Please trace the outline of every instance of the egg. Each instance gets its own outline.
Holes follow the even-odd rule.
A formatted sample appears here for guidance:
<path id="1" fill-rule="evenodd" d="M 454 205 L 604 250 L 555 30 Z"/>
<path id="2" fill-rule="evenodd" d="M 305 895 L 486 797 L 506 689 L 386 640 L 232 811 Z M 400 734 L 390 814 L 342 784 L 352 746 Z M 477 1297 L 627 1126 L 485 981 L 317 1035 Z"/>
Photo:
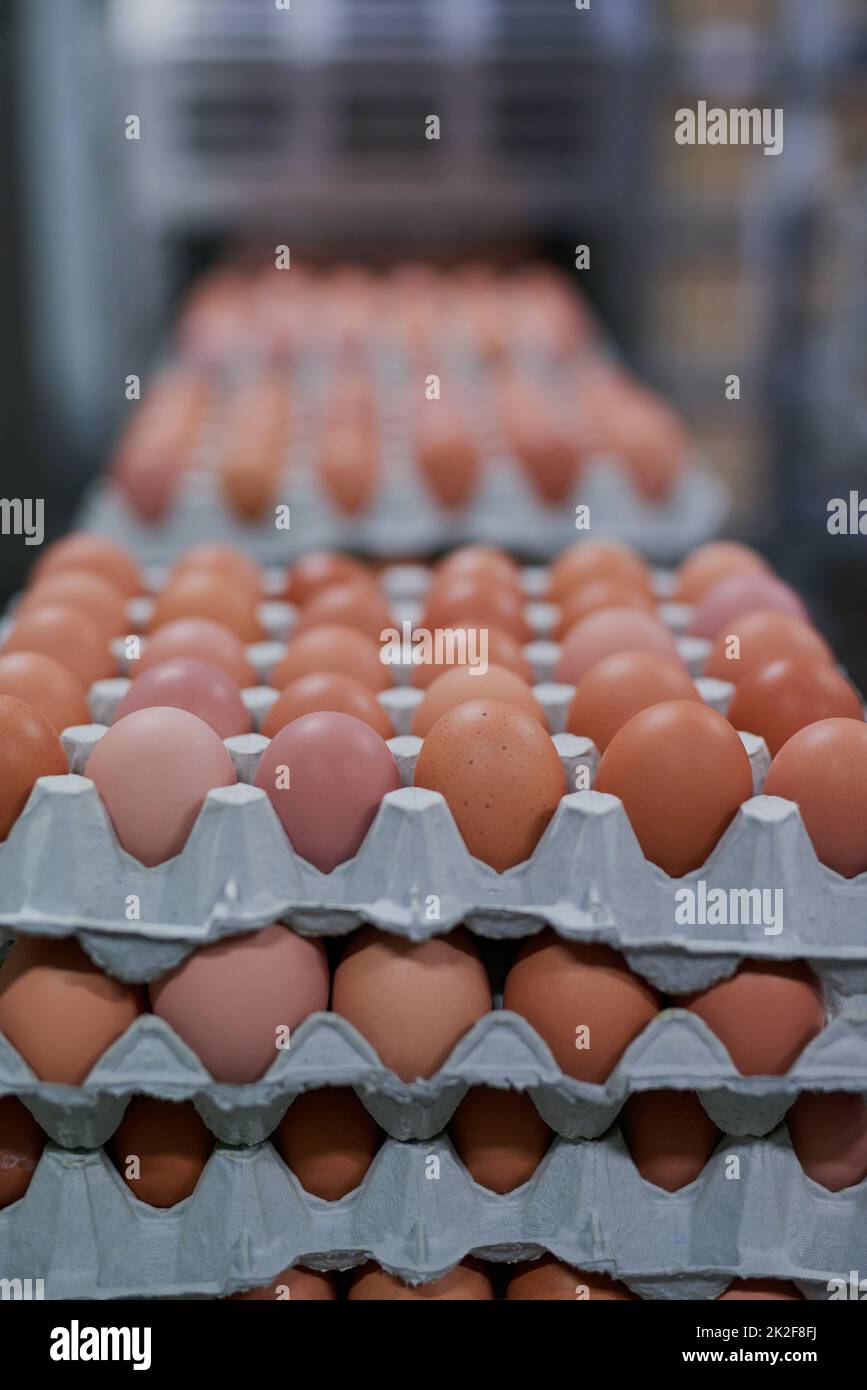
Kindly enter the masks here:
<path id="1" fill-rule="evenodd" d="M 86 775 L 94 782 L 123 848 L 143 865 L 154 866 L 181 852 L 209 790 L 234 784 L 237 779 L 231 757 L 215 731 L 199 717 L 179 708 L 152 707 L 135 711 L 113 725 L 98 741 L 86 764 Z"/>
<path id="2" fill-rule="evenodd" d="M 420 626 L 432 632 L 459 625 L 484 626 L 490 623 L 505 629 L 519 642 L 528 642 L 534 634 L 524 612 L 524 596 L 510 587 L 499 587 L 490 579 L 477 574 L 453 573 L 438 580 L 428 591 L 425 610 Z"/>
<path id="3" fill-rule="evenodd" d="M 567 713 L 566 730 L 572 734 L 591 738 L 599 752 L 604 752 L 613 737 L 635 714 L 655 704 L 673 700 L 701 700 L 690 675 L 682 665 L 652 652 L 631 651 L 614 654 L 594 664 L 580 679 Z"/>
<path id="4" fill-rule="evenodd" d="M 528 859 L 552 818 L 566 789 L 565 773 L 552 740 L 536 717 L 512 704 L 494 700 L 469 700 L 448 711 L 436 722 L 425 737 L 415 768 L 414 785 L 439 792 L 447 803 L 470 854 L 502 872 Z"/>
<path id="5" fill-rule="evenodd" d="M 563 640 L 553 679 L 566 684 L 577 684 L 591 667 L 606 657 L 620 653 L 638 651 L 653 652 L 671 661 L 682 663 L 674 637 L 655 616 L 633 608 L 611 608 L 591 613 L 572 627 Z"/>
<path id="6" fill-rule="evenodd" d="M 53 657 L 75 675 L 84 690 L 97 680 L 105 679 L 116 674 L 117 663 L 110 651 L 105 634 L 95 622 L 78 609 L 57 603 L 40 606 L 16 619 L 0 650 L 0 654 L 18 651 L 32 651 Z"/>
<path id="7" fill-rule="evenodd" d="M 472 578 L 501 587 L 506 586 L 518 593 L 522 592 L 520 570 L 513 560 L 503 551 L 497 547 L 481 544 L 470 544 L 453 549 L 434 569 L 434 585 L 459 575 L 468 578 Z"/>
<path id="8" fill-rule="evenodd" d="M 749 613 L 761 610 L 783 612 L 808 624 L 809 616 L 801 600 L 792 588 L 774 576 L 760 571 L 749 571 L 732 575 L 720 581 L 705 593 L 695 606 L 689 628 L 690 635 L 713 639 L 725 628 L 729 628 L 735 619 Z"/>
<path id="9" fill-rule="evenodd" d="M 282 689 L 300 677 L 316 673 L 329 673 L 354 676 L 376 693 L 390 687 L 393 683 L 387 667 L 380 659 L 380 648 L 373 640 L 355 628 L 333 624 L 325 624 L 312 629 L 290 640 L 285 653 L 270 674 L 269 682 L 275 689 Z"/>
<path id="10" fill-rule="evenodd" d="M 789 658 L 758 667 L 739 681 L 727 716 L 734 727 L 761 736 L 773 757 L 790 737 L 809 724 L 835 717 L 865 721 L 860 699 L 849 681 L 829 663 L 817 663 L 808 658 Z"/>
<path id="11" fill-rule="evenodd" d="M 434 1075 L 449 1057 L 457 1043 L 493 1006 L 489 980 L 474 943 L 466 932 L 458 928 L 447 937 L 415 942 L 381 933 L 368 926 L 353 934 L 333 977 L 332 1009 L 351 1023 L 370 1044 L 383 1063 L 405 1082 Z"/>
<path id="12" fill-rule="evenodd" d="M 213 571 L 231 578 L 237 585 L 243 587 L 255 601 L 261 596 L 263 588 L 262 574 L 256 562 L 243 551 L 234 546 L 217 542 L 203 542 L 187 549 L 169 572 L 169 584 L 180 575 L 192 571 Z"/>
<path id="13" fill-rule="evenodd" d="M 616 579 L 599 579 L 582 585 L 565 596 L 561 603 L 559 615 L 552 634 L 555 640 L 562 640 L 575 625 L 590 614 L 605 609 L 634 609 L 654 614 L 654 602 L 647 590 Z"/>
<path id="14" fill-rule="evenodd" d="M 38 579 L 26 590 L 18 610 L 19 614 L 31 613 L 42 607 L 58 604 L 78 609 L 100 628 L 106 640 L 127 632 L 126 597 L 121 590 L 108 579 L 88 570 L 65 569 Z"/>
<path id="15" fill-rule="evenodd" d="M 785 1075 L 806 1046 L 824 1027 L 825 1013 L 820 988 L 808 967 L 801 962 L 747 961 L 732 976 L 705 990 L 692 993 L 678 1002 L 701 1018 L 726 1047 L 737 1070 L 744 1075 Z"/>
<path id="16" fill-rule="evenodd" d="M 301 558 L 290 570 L 287 597 L 292 602 L 302 607 L 318 592 L 333 585 L 369 581 L 371 577 L 368 569 L 358 561 L 347 555 L 326 551 L 314 551 Z"/>
<path id="17" fill-rule="evenodd" d="M 272 705 L 263 721 L 261 731 L 268 738 L 274 737 L 284 726 L 305 715 L 323 711 L 331 711 L 353 716 L 368 725 L 383 739 L 391 739 L 395 732 L 390 719 L 383 706 L 370 689 L 355 677 L 324 672 L 300 677 L 287 685 Z"/>
<path id="18" fill-rule="evenodd" d="M 387 1300 L 468 1301 L 493 1300 L 494 1296 L 490 1278 L 479 1260 L 467 1259 L 456 1266 L 447 1274 L 424 1284 L 410 1285 L 387 1273 L 372 1262 L 363 1265 L 354 1276 L 347 1295 L 350 1300 L 379 1301 Z"/>
<path id="19" fill-rule="evenodd" d="M 631 1292 L 626 1285 L 603 1274 L 575 1269 L 557 1260 L 550 1254 L 530 1263 L 516 1266 L 507 1286 L 506 1300 L 582 1301 L 595 1300 L 611 1301 L 622 1300 L 638 1301 L 638 1296 Z"/>
<path id="20" fill-rule="evenodd" d="M 113 724 L 136 711 L 157 706 L 183 709 L 204 721 L 222 739 L 251 732 L 252 726 L 251 717 L 241 698 L 237 685 L 222 669 L 207 662 L 185 657 L 178 657 L 150 668 L 134 680 L 116 708 Z"/>
<path id="21" fill-rule="evenodd" d="M 243 522 L 262 524 L 277 501 L 281 474 L 286 452 L 285 441 L 265 433 L 250 432 L 242 428 L 231 428 L 227 435 L 225 449 L 219 468 L 219 484 L 227 508 Z"/>
<path id="22" fill-rule="evenodd" d="M 296 853 L 326 874 L 357 853 L 378 810 L 383 796 L 401 787 L 399 769 L 385 742 L 370 726 L 359 719 L 338 712 L 324 711 L 303 716 L 280 729 L 262 755 L 254 783 L 266 792 Z"/>
<path id="23" fill-rule="evenodd" d="M 33 570 L 33 579 L 69 569 L 84 569 L 105 576 L 128 598 L 144 592 L 144 582 L 137 564 L 123 547 L 103 536 L 86 532 L 74 532 L 53 543 L 44 550 Z"/>
<path id="24" fill-rule="evenodd" d="M 145 431 L 133 433 L 121 441 L 111 468 L 112 481 L 119 495 L 135 518 L 144 523 L 153 524 L 164 522 L 174 506 L 186 460 L 182 453 L 177 452 L 178 440 L 170 428 L 159 423 Z"/>
<path id="25" fill-rule="evenodd" d="M 41 1080 L 76 1086 L 81 1085 L 108 1047 L 128 1029 L 145 1007 L 145 991 L 114 979 L 96 968 L 75 940 L 20 937 L 0 968 L 0 1031 Z"/>
<path id="26" fill-rule="evenodd" d="M 481 471 L 481 462 L 478 450 L 468 423 L 461 413 L 443 406 L 443 401 L 426 403 L 426 408 L 419 412 L 416 429 L 416 449 L 419 469 L 432 494 L 442 506 L 451 511 L 461 510 L 469 505 L 478 487 Z"/>
<path id="27" fill-rule="evenodd" d="M 323 433 L 317 462 L 321 484 L 328 499 L 337 512 L 345 516 L 356 517 L 363 515 L 372 505 L 380 477 L 380 461 L 378 445 L 375 436 L 369 427 L 352 422 L 331 426 Z"/>
<path id="28" fill-rule="evenodd" d="M 73 674 L 53 658 L 37 653 L 20 651 L 0 656 L 0 696 L 10 696 L 34 707 L 59 734 L 66 728 L 91 722 L 91 715 L 80 683 Z"/>
<path id="29" fill-rule="evenodd" d="M 231 1295 L 227 1301 L 335 1301 L 337 1297 L 334 1273 L 322 1272 L 295 1266 L 281 1271 L 270 1284 Z"/>
<path id="30" fill-rule="evenodd" d="M 524 711 L 536 720 L 543 729 L 547 731 L 547 722 L 544 710 L 525 681 L 507 669 L 491 664 L 484 670 L 461 665 L 442 674 L 428 687 L 424 697 L 414 712 L 411 729 L 413 735 L 424 738 L 439 719 L 450 710 L 469 700 L 493 700 L 506 702 Z"/>
<path id="31" fill-rule="evenodd" d="M 587 540 L 577 542 L 558 556 L 549 570 L 548 597 L 551 602 L 562 603 L 569 595 L 585 585 L 601 581 L 619 582 L 633 589 L 637 588 L 650 593 L 652 589 L 652 575 L 639 555 L 626 545 L 612 540 Z"/>
<path id="32" fill-rule="evenodd" d="M 0 695 L 0 840 L 5 839 L 27 802 L 34 786 L 39 777 L 65 774 L 67 770 L 66 756 L 56 732 L 46 718 L 32 705 L 8 695 Z"/>
<path id="33" fill-rule="evenodd" d="M 351 1088 L 327 1086 L 305 1092 L 295 1098 L 272 1137 L 272 1141 L 287 1165 L 306 1191 L 324 1200 L 335 1202 L 359 1186 L 383 1142 L 383 1133 Z"/>
<path id="34" fill-rule="evenodd" d="M 273 924 L 257 931 L 199 948 L 176 967 L 148 986 L 153 1012 L 172 1028 L 199 1058 L 216 1081 L 239 1084 L 255 1081 L 269 1069 L 280 1048 L 291 1044 L 291 1032 L 311 1014 L 328 1008 L 329 974 L 325 951 L 321 941 L 300 937 L 283 925 Z"/>
<path id="35" fill-rule="evenodd" d="M 707 544 L 692 552 L 682 563 L 677 572 L 674 599 L 680 603 L 693 604 L 700 600 L 706 593 L 722 580 L 739 573 L 769 573 L 768 565 L 760 555 L 749 547 L 734 541 L 715 541 Z"/>
<path id="36" fill-rule="evenodd" d="M 157 596 L 147 629 L 152 632 L 177 619 L 199 618 L 218 622 L 227 627 L 244 643 L 252 643 L 264 639 L 265 633 L 257 616 L 255 599 L 238 588 L 231 578 L 214 571 L 195 571 L 182 573 Z"/>
<path id="37" fill-rule="evenodd" d="M 434 659 L 428 662 L 420 662 L 412 666 L 411 685 L 419 689 L 427 689 L 439 676 L 461 664 L 479 664 L 482 657 L 489 663 L 511 671 L 528 685 L 532 684 L 533 673 L 519 642 L 503 629 L 493 625 L 487 625 L 481 629 L 458 624 L 449 628 L 451 636 L 442 640 L 439 654 L 434 646 L 430 653 Z"/>
<path id="38" fill-rule="evenodd" d="M 163 625 L 142 644 L 141 655 L 129 664 L 130 675 L 134 678 L 158 665 L 176 658 L 197 659 L 223 670 L 240 689 L 256 685 L 256 673 L 245 653 L 244 646 L 238 637 L 219 621 L 196 618 L 174 620 Z"/>
<path id="39" fill-rule="evenodd" d="M 704 675 L 736 683 L 765 666 L 785 658 L 798 658 L 817 664 L 831 664 L 834 655 L 822 637 L 804 621 L 787 613 L 759 610 L 734 619 L 712 642 L 704 668 Z"/>
<path id="40" fill-rule="evenodd" d="M 30 1112 L 16 1096 L 0 1096 L 0 1210 L 13 1204 L 25 1195 L 46 1143 L 46 1136 Z"/>
<path id="41" fill-rule="evenodd" d="M 867 726 L 862 719 L 832 718 L 813 723 L 795 733 L 775 755 L 765 780 L 764 791 L 766 795 L 782 797 L 796 803 L 819 860 L 846 878 L 853 878 L 867 869 Z"/>
<path id="42" fill-rule="evenodd" d="M 674 1090 L 639 1091 L 630 1096 L 618 1117 L 618 1125 L 636 1168 L 646 1181 L 669 1192 L 676 1191 L 697 1179 L 711 1157 L 721 1135 L 694 1092 Z"/>
<path id="43" fill-rule="evenodd" d="M 596 1084 L 603 1084 L 626 1049 L 660 1011 L 658 992 L 627 968 L 619 955 L 603 944 L 563 941 L 548 930 L 522 944 L 505 981 L 503 1007 L 524 1016 L 549 1046 L 560 1069 L 568 1076 Z"/>
<path id="44" fill-rule="evenodd" d="M 366 580 L 342 585 L 332 585 L 316 594 L 303 607 L 293 631 L 293 637 L 320 625 L 335 624 L 356 628 L 378 644 L 384 631 L 394 626 L 394 620 L 384 595 L 372 582 Z"/>
<path id="45" fill-rule="evenodd" d="M 172 1207 L 192 1194 L 214 1148 L 214 1139 L 204 1124 L 191 1101 L 175 1102 L 138 1094 L 130 1100 L 119 1126 L 107 1144 L 107 1151 L 119 1173 L 138 1200 L 153 1207 L 162 1208 Z"/>
<path id="46" fill-rule="evenodd" d="M 530 1180 L 555 1136 L 542 1119 L 529 1096 L 519 1091 L 477 1086 L 471 1088 L 449 1121 L 449 1136 L 464 1165 L 477 1183 L 495 1193 L 507 1193 Z"/>
<path id="47" fill-rule="evenodd" d="M 867 1105 L 861 1093 L 804 1091 L 799 1095 L 787 1113 L 786 1121 L 792 1145 L 803 1170 L 814 1181 L 830 1191 L 835 1192 L 857 1185 L 867 1177 Z"/>
<path id="48" fill-rule="evenodd" d="M 724 716 L 695 700 L 672 700 L 650 706 L 636 714 L 614 734 L 600 761 L 594 784 L 595 790 L 619 797 L 645 856 L 672 877 L 679 877 L 704 864 L 741 804 L 752 797 L 752 775 L 748 756 L 739 737 Z"/>
<path id="49" fill-rule="evenodd" d="M 719 1301 L 799 1301 L 804 1298 L 795 1285 L 788 1281 L 769 1279 L 750 1279 L 746 1280 L 736 1279 L 719 1297 Z"/>

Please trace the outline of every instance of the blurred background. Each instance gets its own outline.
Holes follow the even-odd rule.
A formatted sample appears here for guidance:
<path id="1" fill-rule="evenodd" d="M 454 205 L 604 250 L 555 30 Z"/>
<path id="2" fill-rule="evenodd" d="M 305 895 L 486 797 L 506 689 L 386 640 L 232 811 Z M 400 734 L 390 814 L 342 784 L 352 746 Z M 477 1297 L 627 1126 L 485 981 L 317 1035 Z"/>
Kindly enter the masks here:
<path id="1" fill-rule="evenodd" d="M 804 593 L 861 687 L 867 686 L 867 653 L 862 640 L 867 588 L 867 537 L 829 537 L 827 500 L 867 486 L 867 6 L 860 0 L 598 0 L 579 13 L 572 0 L 292 0 L 287 11 L 271 0 L 0 0 L 0 419 L 4 496 L 45 496 L 47 535 L 62 531 L 125 418 L 123 378 L 157 360 L 187 285 L 228 250 L 251 239 L 289 242 L 300 255 L 388 264 L 404 258 L 541 257 L 574 277 L 574 246 L 589 243 L 593 259 L 579 280 L 631 367 L 678 406 L 731 495 L 727 533 L 759 545 Z M 673 113 L 704 99 L 709 105 L 783 107 L 786 145 L 778 159 L 750 146 L 678 146 Z M 1 597 L 13 592 L 33 554 L 16 536 L 0 538 Z M 443 138 L 420 149 L 418 130 L 428 112 L 440 115 Z M 741 400 L 726 401 L 723 383 L 730 372 L 741 377 Z M 138 114 L 144 138 L 127 141 L 123 121 Z"/>

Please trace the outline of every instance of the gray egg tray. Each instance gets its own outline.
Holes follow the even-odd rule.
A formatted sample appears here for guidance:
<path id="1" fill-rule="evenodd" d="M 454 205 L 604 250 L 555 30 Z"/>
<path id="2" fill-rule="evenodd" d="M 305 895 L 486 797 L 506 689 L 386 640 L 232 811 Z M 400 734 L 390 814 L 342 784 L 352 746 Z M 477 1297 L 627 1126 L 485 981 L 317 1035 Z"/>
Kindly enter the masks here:
<path id="1" fill-rule="evenodd" d="M 144 1093 L 170 1100 L 192 1099 L 206 1125 L 220 1141 L 233 1145 L 257 1145 L 275 1130 L 292 1099 L 303 1090 L 328 1086 L 352 1086 L 377 1123 L 395 1140 L 426 1139 L 445 1128 L 468 1088 L 477 1085 L 511 1086 L 528 1091 L 545 1123 L 566 1138 L 596 1138 L 612 1125 L 626 1098 L 636 1090 L 678 1089 L 695 1091 L 721 1132 L 740 1135 L 763 1135 L 778 1125 L 796 1096 L 805 1089 L 858 1092 L 867 1096 L 867 1008 L 863 999 L 845 1001 L 784 1076 L 741 1076 L 724 1046 L 697 1016 L 680 1008 L 663 1009 L 628 1047 L 604 1085 L 582 1082 L 562 1074 L 547 1045 L 525 1019 L 509 1011 L 493 1010 L 469 1030 L 434 1077 L 406 1083 L 382 1064 L 370 1045 L 347 1020 L 331 1012 L 312 1015 L 293 1033 L 290 1047 L 278 1054 L 263 1079 L 242 1086 L 215 1082 L 198 1058 L 161 1018 L 143 1014 L 106 1051 L 80 1087 L 40 1081 L 10 1042 L 0 1034 L 0 1094 L 19 1095 L 52 1140 L 69 1148 L 98 1147 L 116 1130 L 130 1095 Z"/>
<path id="2" fill-rule="evenodd" d="M 139 1202 L 102 1151 L 78 1152 L 47 1146 L 24 1198 L 0 1213 L 4 1274 L 44 1279 L 47 1299 L 219 1295 L 270 1282 L 286 1267 L 299 1262 L 321 1269 L 346 1269 L 373 1258 L 388 1271 L 417 1284 L 441 1276 L 469 1253 L 495 1263 L 531 1259 L 546 1251 L 578 1270 L 603 1272 L 623 1281 L 639 1296 L 655 1299 L 715 1299 L 735 1277 L 776 1277 L 794 1281 L 809 1299 L 827 1298 L 830 1279 L 847 1279 L 867 1245 L 867 1181 L 840 1193 L 830 1194 L 804 1175 L 782 1127 L 764 1139 L 723 1138 L 698 1179 L 672 1194 L 642 1180 L 617 1130 L 601 1141 L 556 1139 L 529 1182 L 510 1194 L 498 1195 L 476 1184 L 462 1165 L 446 1135 L 415 1143 L 385 1142 L 359 1187 L 334 1203 L 307 1194 L 271 1144 L 215 1150 L 190 1198 L 164 1211 Z M 725 1177 L 734 1157 L 739 1161 L 740 1179 Z"/>

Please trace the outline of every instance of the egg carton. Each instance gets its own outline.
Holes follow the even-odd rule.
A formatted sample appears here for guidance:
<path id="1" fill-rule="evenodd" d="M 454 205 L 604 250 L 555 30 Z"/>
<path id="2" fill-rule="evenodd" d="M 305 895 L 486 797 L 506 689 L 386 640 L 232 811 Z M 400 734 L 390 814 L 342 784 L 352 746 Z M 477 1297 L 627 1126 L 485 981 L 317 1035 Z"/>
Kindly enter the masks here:
<path id="1" fill-rule="evenodd" d="M 764 1139 L 724 1138 L 696 1181 L 672 1194 L 642 1179 L 617 1131 L 598 1142 L 557 1139 L 527 1184 L 509 1194 L 496 1195 L 473 1181 L 444 1134 L 422 1143 L 385 1142 L 358 1188 L 334 1203 L 307 1194 L 269 1142 L 243 1150 L 217 1147 L 191 1196 L 171 1209 L 156 1209 L 138 1201 L 102 1151 L 78 1152 L 47 1146 L 23 1199 L 0 1213 L 3 1276 L 42 1278 L 47 1299 L 220 1295 L 271 1282 L 282 1270 L 298 1262 L 320 1269 L 346 1269 L 372 1258 L 391 1273 L 416 1284 L 440 1277 L 470 1253 L 500 1264 L 550 1254 L 578 1270 L 601 1272 L 626 1283 L 638 1296 L 654 1299 L 714 1299 L 737 1277 L 774 1277 L 793 1281 L 809 1299 L 827 1298 L 830 1280 L 847 1280 L 867 1245 L 865 1183 L 832 1195 L 805 1176 L 782 1127 Z M 734 1160 L 742 1176 L 730 1180 Z"/>
<path id="2" fill-rule="evenodd" d="M 66 1148 L 99 1147 L 115 1132 L 130 1096 L 142 1093 L 169 1100 L 192 1100 L 207 1127 L 223 1144 L 255 1145 L 274 1132 L 292 1100 L 303 1090 L 331 1086 L 351 1086 L 381 1128 L 397 1140 L 424 1140 L 444 1129 L 468 1089 L 481 1084 L 527 1090 L 547 1126 L 565 1138 L 598 1138 L 610 1127 L 630 1093 L 670 1088 L 697 1092 L 709 1116 L 723 1133 L 761 1136 L 776 1127 L 802 1090 L 847 1091 L 867 1095 L 867 1007 L 864 1000 L 830 1001 L 828 1021 L 784 1076 L 743 1076 L 736 1070 L 724 1045 L 694 1013 L 678 1008 L 663 1009 L 629 1045 L 604 1085 L 564 1076 L 547 1046 L 525 1018 L 498 1008 L 479 1020 L 458 1043 L 434 1077 L 405 1083 L 380 1061 L 374 1049 L 345 1018 L 330 1012 L 313 1014 L 300 1025 L 260 1080 L 243 1085 L 216 1082 L 187 1044 L 158 1016 L 143 1013 L 105 1052 L 79 1087 L 39 1080 L 9 1040 L 0 1033 L 0 1094 L 19 1095 L 49 1137 Z"/>

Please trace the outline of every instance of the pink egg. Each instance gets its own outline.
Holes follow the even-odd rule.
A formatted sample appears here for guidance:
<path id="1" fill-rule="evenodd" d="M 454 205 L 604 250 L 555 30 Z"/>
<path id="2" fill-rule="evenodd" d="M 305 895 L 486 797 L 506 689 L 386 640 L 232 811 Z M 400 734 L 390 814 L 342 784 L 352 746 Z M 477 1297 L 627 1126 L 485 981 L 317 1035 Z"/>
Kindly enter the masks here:
<path id="1" fill-rule="evenodd" d="M 399 770 L 386 743 L 369 725 L 350 715 L 325 711 L 304 715 L 285 726 L 274 737 L 262 757 L 254 784 L 266 791 L 296 852 L 325 873 L 356 854 L 375 816 L 384 795 L 400 787 Z"/>
<path id="2" fill-rule="evenodd" d="M 87 763 L 86 774 L 94 781 L 123 848 L 147 867 L 161 863 L 182 851 L 208 790 L 237 782 L 233 762 L 218 735 L 201 718 L 178 708 L 154 707 L 135 711 L 113 725 L 97 743 Z"/>
<path id="3" fill-rule="evenodd" d="M 147 638 L 140 657 L 134 662 L 130 662 L 130 673 L 133 678 L 156 665 L 175 657 L 195 658 L 216 666 L 225 671 L 239 688 L 256 684 L 256 673 L 246 656 L 243 644 L 233 632 L 218 622 L 197 618 L 185 618 L 167 623 Z"/>
<path id="4" fill-rule="evenodd" d="M 326 954 L 321 941 L 302 938 L 283 925 L 273 924 L 255 932 L 198 949 L 173 970 L 149 986 L 152 1008 L 190 1047 L 217 1081 L 239 1084 L 254 1081 L 266 1072 L 278 1054 L 278 1047 L 291 1045 L 290 1032 L 312 1013 L 328 1008 L 329 976 Z"/>
<path id="5" fill-rule="evenodd" d="M 572 627 L 563 640 L 554 678 L 558 683 L 577 684 L 587 671 L 599 661 L 612 655 L 635 651 L 652 652 L 682 664 L 674 638 L 656 617 L 638 609 L 626 608 L 613 608 L 594 611 Z"/>
<path id="6" fill-rule="evenodd" d="M 135 711 L 156 706 L 183 709 L 203 720 L 223 739 L 252 731 L 252 721 L 235 682 L 222 670 L 208 662 L 187 658 L 176 658 L 153 667 L 136 678 L 115 711 L 114 723 Z"/>
<path id="7" fill-rule="evenodd" d="M 713 639 L 730 622 L 741 615 L 761 609 L 785 612 L 809 623 L 809 614 L 798 596 L 792 588 L 774 576 L 760 571 L 750 571 L 731 575 L 713 586 L 695 606 L 689 630 L 691 635 Z"/>

